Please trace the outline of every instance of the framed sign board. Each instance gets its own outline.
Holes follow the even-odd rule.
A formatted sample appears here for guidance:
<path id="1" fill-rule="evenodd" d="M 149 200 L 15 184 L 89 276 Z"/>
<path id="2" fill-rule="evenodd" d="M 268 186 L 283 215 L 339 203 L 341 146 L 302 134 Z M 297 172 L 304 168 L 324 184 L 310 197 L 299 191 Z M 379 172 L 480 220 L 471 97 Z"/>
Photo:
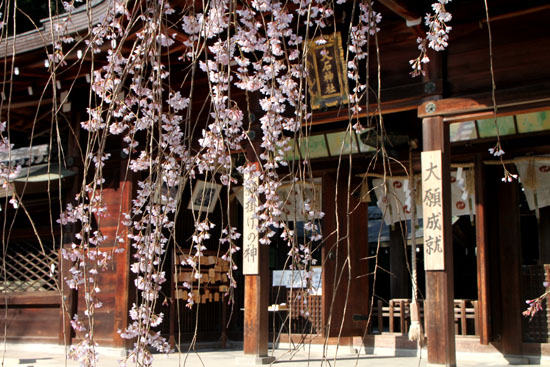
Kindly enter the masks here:
<path id="1" fill-rule="evenodd" d="M 221 190 L 221 185 L 215 183 L 198 180 L 195 185 L 192 194 L 190 201 L 188 205 L 188 209 L 193 210 L 204 212 L 212 213 L 213 212 Z"/>
<path id="2" fill-rule="evenodd" d="M 343 55 L 341 37 L 338 32 L 328 35 L 324 35 L 311 41 L 307 58 L 308 82 L 312 109 L 318 109 L 348 103 L 348 94 L 347 73 Z"/>

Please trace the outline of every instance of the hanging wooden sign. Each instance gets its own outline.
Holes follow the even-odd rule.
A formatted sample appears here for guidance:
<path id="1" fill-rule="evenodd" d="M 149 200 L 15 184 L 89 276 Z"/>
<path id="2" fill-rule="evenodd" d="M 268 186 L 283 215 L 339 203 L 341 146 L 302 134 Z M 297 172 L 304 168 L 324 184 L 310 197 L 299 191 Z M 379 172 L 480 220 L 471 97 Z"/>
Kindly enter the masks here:
<path id="1" fill-rule="evenodd" d="M 348 94 L 347 73 L 342 50 L 341 38 L 339 33 L 335 33 L 330 35 L 324 35 L 311 41 L 310 48 L 307 59 L 308 77 L 308 83 L 311 100 L 310 104 L 313 109 L 323 108 L 348 103 Z"/>
<path id="2" fill-rule="evenodd" d="M 259 275 L 259 242 L 258 221 L 255 217 L 257 206 L 257 199 L 252 190 L 245 188 L 244 193 L 243 222 L 243 275 Z M 246 176 L 244 181 L 247 181 Z"/>
<path id="3" fill-rule="evenodd" d="M 441 150 L 421 152 L 422 182 L 422 208 L 423 206 L 424 264 L 425 270 L 445 270 L 444 259 L 444 243 L 443 206 L 442 187 L 443 183 L 442 178 L 442 164 L 441 160 L 442 154 Z"/>

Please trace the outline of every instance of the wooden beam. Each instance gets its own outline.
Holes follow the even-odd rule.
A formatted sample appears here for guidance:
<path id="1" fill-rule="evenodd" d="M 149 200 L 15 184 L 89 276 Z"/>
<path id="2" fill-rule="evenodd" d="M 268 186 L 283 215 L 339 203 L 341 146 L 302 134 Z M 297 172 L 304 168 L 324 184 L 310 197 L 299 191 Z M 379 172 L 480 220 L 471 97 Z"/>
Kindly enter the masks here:
<path id="1" fill-rule="evenodd" d="M 477 263 L 477 280 L 479 312 L 479 317 L 478 322 L 479 328 L 480 344 L 484 345 L 488 345 L 491 337 L 491 328 L 490 295 L 488 265 L 489 267 L 489 250 L 487 220 L 488 213 L 485 193 L 486 185 L 485 171 L 481 155 L 477 154 L 476 157 L 474 172 L 475 182 L 475 204 Z"/>
<path id="2" fill-rule="evenodd" d="M 491 23 L 497 21 L 521 16 L 546 10 L 550 10 L 550 5 L 546 4 L 547 5 L 543 5 L 517 11 L 503 14 L 496 16 L 492 16 L 490 17 L 490 21 Z M 487 21 L 484 17 L 480 22 L 483 24 L 487 23 Z"/>
<path id="3" fill-rule="evenodd" d="M 33 292 L 11 293 L 12 294 L 7 293 L 2 297 L 2 301 L 0 307 L 4 306 L 6 304 L 9 306 L 16 306 L 14 305 L 23 306 L 47 306 L 47 305 L 59 307 L 61 301 L 61 297 L 57 291 L 50 291 L 46 292 Z"/>
<path id="4" fill-rule="evenodd" d="M 421 104 L 418 108 L 418 117 L 423 118 L 433 116 L 440 116 L 449 117 L 468 114 L 479 113 L 491 113 L 493 109 L 492 99 L 490 93 L 483 93 L 461 97 L 441 99 L 436 101 L 427 101 Z M 527 109 L 542 103 L 547 106 L 550 101 L 550 83 L 542 83 L 535 85 L 530 85 L 526 87 L 522 87 L 499 90 L 496 93 L 496 98 L 498 110 L 506 109 L 510 110 Z"/>
<path id="5" fill-rule="evenodd" d="M 427 338 L 428 364 L 452 366 L 456 366 L 456 357 L 454 327 L 454 281 L 453 258 L 451 214 L 450 160 L 449 125 L 444 123 L 442 117 L 431 117 L 422 119 L 423 131 L 423 151 L 441 151 L 441 195 L 442 205 L 443 253 L 444 270 L 426 270 L 426 282 L 425 325 Z M 427 167 L 422 167 L 423 171 Z"/>
<path id="6" fill-rule="evenodd" d="M 421 104 L 424 98 L 435 95 L 441 94 L 443 90 L 443 82 L 439 80 L 425 82 L 415 83 L 402 86 L 387 88 L 381 90 L 382 99 L 380 106 L 374 102 L 369 104 L 369 111 L 363 110 L 352 118 L 363 118 L 369 116 L 375 116 L 379 114 L 379 106 L 382 114 L 415 110 Z M 320 110 L 313 112 L 313 120 L 311 125 L 318 125 L 341 121 L 345 121 L 349 119 L 348 110 L 348 105 L 326 111 Z"/>
<path id="7" fill-rule="evenodd" d="M 53 101 L 52 97 L 47 99 L 39 99 L 22 102 L 16 102 L 9 104 L 11 103 L 4 102 L 0 108 L 3 110 L 10 109 L 15 109 L 27 107 L 42 106 L 46 105 L 47 104 L 51 104 Z"/>

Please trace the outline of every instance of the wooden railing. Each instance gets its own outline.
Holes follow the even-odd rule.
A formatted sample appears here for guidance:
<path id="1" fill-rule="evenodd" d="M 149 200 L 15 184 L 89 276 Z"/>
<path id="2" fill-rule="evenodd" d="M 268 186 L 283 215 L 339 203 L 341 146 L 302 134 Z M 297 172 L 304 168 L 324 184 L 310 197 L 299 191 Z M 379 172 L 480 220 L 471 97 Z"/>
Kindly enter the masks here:
<path id="1" fill-rule="evenodd" d="M 454 300 L 454 307 L 455 329 L 455 335 L 459 335 L 459 331 L 462 336 L 470 335 L 479 335 L 478 310 L 478 300 Z M 468 320 L 472 320 L 472 322 L 468 322 Z M 473 325 L 473 331 L 471 326 Z"/>
<path id="2" fill-rule="evenodd" d="M 375 329 L 380 333 L 385 332 L 407 334 L 410 324 L 410 299 L 392 299 L 386 305 L 382 300 L 378 300 L 375 305 L 373 312 L 371 326 L 376 325 Z M 454 301 L 455 335 L 479 335 L 478 328 L 478 300 L 471 300 L 459 299 Z M 419 306 L 420 313 L 422 324 L 424 319 L 424 311 L 423 302 L 419 301 Z"/>

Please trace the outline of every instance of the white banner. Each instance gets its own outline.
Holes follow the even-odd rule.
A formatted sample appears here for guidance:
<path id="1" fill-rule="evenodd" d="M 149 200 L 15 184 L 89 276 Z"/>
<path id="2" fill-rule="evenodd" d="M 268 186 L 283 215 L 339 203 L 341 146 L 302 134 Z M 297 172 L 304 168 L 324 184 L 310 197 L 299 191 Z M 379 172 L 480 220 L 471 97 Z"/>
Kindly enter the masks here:
<path id="1" fill-rule="evenodd" d="M 385 185 L 383 179 L 372 179 L 375 194 L 377 198 L 377 205 L 382 211 L 386 225 L 390 225 L 403 220 L 410 220 L 411 216 L 411 192 L 408 179 L 404 178 L 387 178 Z M 456 216 L 471 215 L 475 214 L 475 206 L 474 177 L 473 170 L 459 168 L 458 170 L 451 172 L 452 216 Z M 417 218 L 424 218 L 420 195 L 416 196 Z M 416 176 L 417 184 L 417 192 L 422 192 L 422 184 L 419 176 Z"/>
<path id="2" fill-rule="evenodd" d="M 534 210 L 538 208 L 542 208 L 550 205 L 550 158 L 540 159 L 534 158 L 529 160 L 522 160 L 515 162 L 518 172 L 530 210 Z"/>
<path id="3" fill-rule="evenodd" d="M 400 178 L 397 179 L 387 178 L 385 184 L 383 179 L 372 179 L 375 194 L 377 198 L 377 205 L 382 211 L 384 218 L 384 222 L 388 225 L 390 225 L 400 221 L 411 219 L 411 189 L 408 179 Z M 417 217 L 422 217 L 422 211 L 421 202 L 418 197 L 416 201 L 417 211 Z M 420 190 L 419 183 L 419 177 L 416 177 L 417 183 L 417 190 Z"/>

